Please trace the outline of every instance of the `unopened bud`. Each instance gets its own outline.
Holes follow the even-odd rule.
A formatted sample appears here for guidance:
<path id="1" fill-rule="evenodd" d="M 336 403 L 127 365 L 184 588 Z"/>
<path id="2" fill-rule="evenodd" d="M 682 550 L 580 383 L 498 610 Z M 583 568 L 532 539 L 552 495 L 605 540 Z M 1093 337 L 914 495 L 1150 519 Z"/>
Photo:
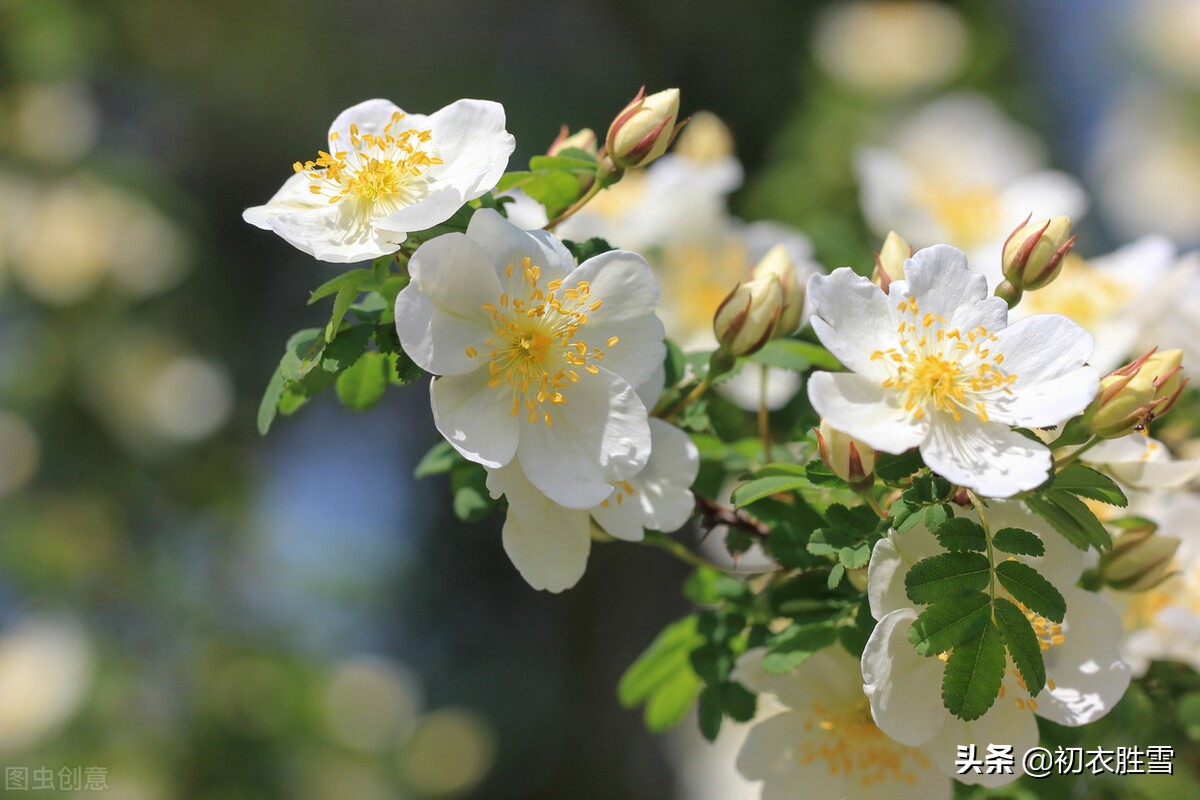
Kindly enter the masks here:
<path id="1" fill-rule="evenodd" d="M 680 135 L 674 150 L 676 154 L 698 163 L 711 163 L 733 155 L 734 147 L 732 133 L 726 124 L 716 115 L 707 111 L 700 111 L 692 116 Z"/>
<path id="2" fill-rule="evenodd" d="M 831 427 L 823 418 L 819 428 L 815 429 L 820 457 L 833 473 L 844 480 L 856 491 L 864 491 L 873 484 L 876 451 L 866 444 L 846 434 Z"/>
<path id="3" fill-rule="evenodd" d="M 887 294 L 890 284 L 894 280 L 900 280 L 904 278 L 904 262 L 911 257 L 913 253 L 911 246 L 896 231 L 891 231 L 887 236 L 880 251 L 875 256 L 875 267 L 872 280 Z"/>
<path id="4" fill-rule="evenodd" d="M 564 150 L 571 149 L 583 150 L 593 157 L 598 154 L 598 143 L 596 135 L 590 128 L 584 128 L 571 134 L 565 124 L 556 138 L 547 151 L 547 156 L 557 156 Z"/>
<path id="5" fill-rule="evenodd" d="M 1103 438 L 1116 438 L 1137 431 L 1144 431 L 1153 420 L 1166 414 L 1174 405 L 1188 382 L 1182 375 L 1182 350 L 1161 351 L 1153 350 L 1101 379 L 1099 392 L 1086 413 L 1092 433 Z"/>
<path id="6" fill-rule="evenodd" d="M 1115 538 L 1112 548 L 1101 556 L 1098 567 L 1100 578 L 1104 584 L 1118 590 L 1132 592 L 1147 591 L 1156 587 L 1172 575 L 1172 568 L 1176 552 L 1181 543 L 1180 539 L 1168 536 L 1159 536 L 1152 527 L 1146 529 L 1128 530 L 1118 534 Z"/>
<path id="7" fill-rule="evenodd" d="M 616 117 L 608 129 L 606 140 L 606 149 L 609 158 L 618 169 L 631 169 L 644 167 L 664 153 L 679 130 L 676 121 L 678 115 L 680 94 L 677 88 L 668 89 L 645 97 L 643 87 L 634 98 Z"/>
<path id="8" fill-rule="evenodd" d="M 721 349 L 735 356 L 742 356 L 756 352 L 770 339 L 778 323 L 784 304 L 783 288 L 778 275 L 768 274 L 736 286 L 717 309 L 714 318 L 714 331 Z"/>
<path id="9" fill-rule="evenodd" d="M 796 267 L 784 245 L 778 244 L 768 251 L 755 267 L 752 274 L 754 279 L 761 279 L 773 275 L 778 278 L 783 297 L 783 302 L 778 321 L 771 334 L 771 338 L 783 338 L 793 335 L 800 327 L 805 294 L 805 285 L 801 281 Z"/>
<path id="10" fill-rule="evenodd" d="M 1069 218 L 1064 215 L 1032 222 L 1028 219 L 1010 234 L 1003 248 L 1003 273 L 1006 280 L 1019 291 L 1039 289 L 1047 285 L 1056 278 L 1061 269 L 1064 258 L 1074 245 L 1076 237 L 1071 235 Z"/>

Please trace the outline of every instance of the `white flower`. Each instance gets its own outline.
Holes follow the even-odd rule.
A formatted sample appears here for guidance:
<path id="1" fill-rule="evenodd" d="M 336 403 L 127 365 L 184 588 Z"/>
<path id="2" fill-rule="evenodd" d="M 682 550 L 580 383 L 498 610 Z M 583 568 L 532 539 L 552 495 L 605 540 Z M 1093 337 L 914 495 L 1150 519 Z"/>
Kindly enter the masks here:
<path id="1" fill-rule="evenodd" d="M 973 267 L 987 275 L 992 286 L 999 282 L 1003 239 L 1028 215 L 1038 218 L 1065 215 L 1077 220 L 1087 209 L 1087 197 L 1074 179 L 1064 173 L 1045 170 L 1043 150 L 1032 133 L 1013 124 L 987 99 L 972 95 L 951 95 L 933 102 L 897 126 L 888 146 L 862 148 L 854 159 L 860 185 L 860 203 L 869 226 L 881 237 L 892 230 L 901 232 L 915 248 L 946 241 L 968 251 Z"/>
<path id="2" fill-rule="evenodd" d="M 1128 362 L 1130 354 L 1148 351 L 1153 345 L 1137 350 L 1135 346 L 1147 325 L 1160 314 L 1162 283 L 1175 259 L 1175 246 L 1162 236 L 1147 236 L 1105 256 L 1085 260 L 1073 253 L 1067 255 L 1060 273 L 1048 286 L 1024 294 L 1021 301 L 1011 312 L 1014 319 L 1041 313 L 1057 313 L 1068 317 L 1093 335 L 1096 349 L 1088 362 L 1104 374 Z"/>
<path id="3" fill-rule="evenodd" d="M 518 458 L 501 468 L 488 471 L 488 487 L 494 497 L 507 496 L 509 507 L 502 534 L 505 551 L 526 581 L 535 589 L 558 592 L 576 585 L 585 570 L 590 547 L 592 520 L 613 537 L 627 541 L 641 541 L 645 528 L 667 532 L 680 528 L 690 517 L 695 504 L 690 491 L 699 469 L 699 451 L 684 432 L 661 420 L 651 418 L 651 455 L 646 465 L 638 474 L 612 484 L 610 495 L 593 508 L 584 510 L 563 507 L 544 495 L 524 475 Z"/>
<path id="4" fill-rule="evenodd" d="M 1103 467 L 1105 471 L 1122 483 L 1134 489 L 1148 491 L 1171 489 L 1181 487 L 1200 475 L 1200 459 L 1174 459 L 1166 447 L 1161 442 L 1142 434 L 1134 433 L 1121 438 L 1104 440 L 1081 455 L 1081 461 Z"/>
<path id="5" fill-rule="evenodd" d="M 1154 347 L 1177 348 L 1184 350 L 1184 362 L 1190 365 L 1200 364 L 1200 315 L 1194 311 L 1200 304 L 1200 251 L 1193 251 L 1182 257 L 1147 296 L 1143 308 L 1141 337 L 1132 349 L 1134 353 L 1145 352 Z"/>
<path id="6" fill-rule="evenodd" d="M 1047 684 L 1034 699 L 1010 659 L 1007 665 L 1000 696 L 983 716 L 969 723 L 952 716 L 938 701 L 945 663 L 941 658 L 920 656 L 908 639 L 908 630 L 919 613 L 905 597 L 904 578 L 912 564 L 944 551 L 923 524 L 902 533 L 892 531 L 874 547 L 869 567 L 868 592 L 872 615 L 880 620 L 864 651 L 862 662 L 864 684 L 876 723 L 890 736 L 910 746 L 923 746 L 938 768 L 966 782 L 996 786 L 1015 779 L 1015 775 L 955 774 L 955 746 L 975 743 L 982 754 L 990 743 L 1013 744 L 1018 755 L 1037 743 L 1037 729 L 1032 712 L 1064 725 L 1079 726 L 1105 715 L 1120 698 L 1129 684 L 1130 670 L 1119 654 L 1120 620 L 1109 604 L 1098 595 L 1073 588 L 1083 569 L 1084 555 L 1018 502 L 990 502 L 986 515 L 991 530 L 1015 526 L 1038 534 L 1046 548 L 1043 556 L 1012 556 L 1036 569 L 1063 593 L 1068 611 L 1061 625 L 1026 610 L 1038 637 L 1046 667 Z M 978 519 L 973 511 L 963 516 Z M 1006 595 L 1001 585 L 996 592 Z"/>
<path id="7" fill-rule="evenodd" d="M 748 651 L 739 661 L 733 677 L 755 691 L 766 694 L 784 709 L 751 727 L 737 760 L 737 768 L 747 779 L 763 781 L 762 800 L 788 800 L 811 797 L 830 798 L 910 798 L 928 800 L 952 797 L 954 785 L 921 750 L 895 742 L 881 731 L 872 720 L 854 659 L 838 646 L 815 653 L 792 674 L 770 675 L 762 667 L 763 650 Z M 937 701 L 925 696 L 926 704 Z"/>
<path id="8" fill-rule="evenodd" d="M 439 376 L 431 382 L 432 409 L 438 429 L 464 457 L 495 470 L 519 457 L 521 470 L 538 489 L 562 506 L 584 509 L 596 506 L 612 492 L 612 483 L 632 477 L 646 464 L 651 445 L 646 409 L 634 390 L 661 365 L 665 353 L 662 324 L 654 314 L 659 290 L 647 263 L 637 254 L 616 250 L 589 259 L 577 267 L 567 249 L 548 232 L 524 232 L 488 208 L 475 212 L 465 234 L 446 234 L 423 244 L 410 259 L 411 283 L 396 298 L 395 319 L 400 342 L 417 365 Z"/>
<path id="9" fill-rule="evenodd" d="M 260 228 L 275 231 L 289 243 L 320 260 L 341 263 L 366 260 L 396 251 L 409 232 L 427 229 L 451 217 L 465 202 L 480 197 L 496 185 L 515 147 L 515 139 L 505 131 L 505 110 L 497 102 L 461 99 L 430 115 L 406 114 L 388 100 L 367 100 L 342 112 L 330 127 L 328 151 L 321 151 L 316 161 L 295 162 L 293 174 L 267 204 L 245 210 L 242 218 Z"/>
<path id="10" fill-rule="evenodd" d="M 833 426 L 883 452 L 898 453 L 918 446 L 925 461 L 937 474 L 989 497 L 1004 497 L 1039 486 L 1047 478 L 1052 461 L 1048 448 L 1012 430 L 1010 426 L 1043 427 L 1057 424 L 1083 411 L 1098 389 L 1097 371 L 1083 364 L 1092 351 L 1092 338 L 1076 324 L 1059 315 L 1038 315 L 1008 326 L 1005 301 L 988 296 L 984 277 L 969 272 L 963 252 L 941 244 L 918 252 L 905 263 L 905 281 L 892 281 L 887 295 L 848 268 L 810 279 L 808 295 L 814 307 L 812 325 L 822 342 L 852 373 L 814 373 L 808 384 L 809 397 L 816 411 Z"/>

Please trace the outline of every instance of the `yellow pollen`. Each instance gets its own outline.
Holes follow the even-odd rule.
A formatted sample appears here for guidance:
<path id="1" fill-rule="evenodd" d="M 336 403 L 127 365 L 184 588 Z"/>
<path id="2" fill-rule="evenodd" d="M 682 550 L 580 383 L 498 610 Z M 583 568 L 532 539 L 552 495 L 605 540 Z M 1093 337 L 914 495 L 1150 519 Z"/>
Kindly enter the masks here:
<path id="1" fill-rule="evenodd" d="M 442 160 L 421 146 L 431 140 L 431 130 L 399 129 L 404 114 L 396 111 L 380 133 L 360 133 L 357 124 L 352 123 L 349 128 L 351 149 L 332 152 L 319 151 L 317 160 L 293 163 L 293 171 L 307 176 L 312 181 L 309 191 L 327 197 L 330 205 L 346 199 L 363 200 L 368 202 L 385 201 L 384 211 L 388 213 L 418 200 L 424 189 L 419 179 L 431 166 L 442 164 Z M 336 130 L 330 137 L 333 142 L 341 139 Z"/>
<path id="2" fill-rule="evenodd" d="M 902 395 L 904 408 L 916 420 L 923 419 L 931 410 L 946 413 L 959 422 L 965 413 L 972 413 L 982 422 L 990 421 L 987 398 L 998 392 L 1011 394 L 1010 386 L 1017 380 L 1016 374 L 1008 374 L 999 368 L 1004 355 L 975 343 L 974 348 L 964 340 L 964 333 L 957 329 L 945 330 L 946 318 L 934 312 L 921 313 L 916 299 L 906 298 L 897 303 L 898 310 L 911 314 L 911 319 L 902 318 L 897 331 L 900 335 L 896 347 L 874 351 L 869 359 L 881 362 L 888 368 L 888 377 L 881 382 L 883 387 L 898 390 Z M 978 326 L 965 334 L 968 341 L 996 341 L 996 337 L 985 328 Z"/>
<path id="3" fill-rule="evenodd" d="M 890 783 L 913 784 L 916 780 L 916 771 L 930 767 L 929 759 L 917 749 L 899 745 L 881 732 L 872 720 L 868 701 L 865 697 L 853 706 L 832 709 L 815 702 L 811 704 L 812 713 L 804 726 L 806 732 L 798 737 L 795 743 L 795 758 L 799 765 L 823 763 L 830 775 L 841 776 L 865 788 Z"/>
<path id="4" fill-rule="evenodd" d="M 473 346 L 468 346 L 465 348 L 465 352 L 468 357 L 473 358 L 477 355 L 477 351 Z"/>
<path id="5" fill-rule="evenodd" d="M 489 387 L 501 388 L 507 385 L 510 393 L 511 413 L 514 417 L 524 408 L 528 422 L 553 425 L 552 406 L 566 404 L 568 397 L 567 387 L 581 379 L 576 366 L 593 375 L 600 371 L 593 362 L 603 358 L 606 350 L 618 344 L 618 336 L 609 337 L 603 347 L 592 347 L 580 337 L 587 320 L 587 311 L 598 302 L 590 298 L 590 285 L 585 281 L 562 291 L 562 300 L 558 295 L 563 283 L 560 279 L 552 280 L 543 288 L 538 286 L 543 269 L 525 257 L 516 271 L 511 263 L 505 271 L 508 281 L 498 305 L 488 302 L 480 306 L 492 322 L 493 334 L 486 343 L 493 348 L 488 359 Z M 473 348 L 468 348 L 468 356 L 475 356 Z"/>

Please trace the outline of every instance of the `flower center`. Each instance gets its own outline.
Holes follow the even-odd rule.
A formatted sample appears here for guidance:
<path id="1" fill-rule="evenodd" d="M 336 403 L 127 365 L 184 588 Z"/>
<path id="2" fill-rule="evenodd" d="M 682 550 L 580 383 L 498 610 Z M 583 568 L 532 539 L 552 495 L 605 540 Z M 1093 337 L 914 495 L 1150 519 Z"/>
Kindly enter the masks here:
<path id="1" fill-rule="evenodd" d="M 431 130 L 398 129 L 404 115 L 397 110 L 380 134 L 360 133 L 357 124 L 350 124 L 350 150 L 320 151 L 317 160 L 293 164 L 295 172 L 306 175 L 312 182 L 309 189 L 312 194 L 326 196 L 331 205 L 347 198 L 376 202 L 384 201 L 394 209 L 417 200 L 421 190 L 421 182 L 416 180 L 431 166 L 444 163 L 441 159 L 429 154 L 424 147 L 431 140 Z M 331 145 L 341 144 L 339 131 L 330 135 Z"/>
<path id="2" fill-rule="evenodd" d="M 490 387 L 508 386 L 511 392 L 511 414 L 516 417 L 524 407 L 529 423 L 553 424 L 552 407 L 567 402 L 568 387 L 581 379 L 580 371 L 594 375 L 600 371 L 596 364 L 620 339 L 616 336 L 609 337 L 602 348 L 591 347 L 577 335 L 588 322 L 588 315 L 601 307 L 603 301 L 590 299 L 590 285 L 586 280 L 564 290 L 561 280 L 553 280 L 540 287 L 541 268 L 525 257 L 516 276 L 513 264 L 507 266 L 508 285 L 495 304 L 486 302 L 482 307 L 491 319 L 495 334 L 485 342 L 493 348 L 489 356 Z M 471 359 L 479 355 L 472 346 L 464 350 Z"/>
<path id="3" fill-rule="evenodd" d="M 1040 313 L 1058 313 L 1068 317 L 1089 330 L 1094 329 L 1098 324 L 1113 318 L 1127 304 L 1131 294 L 1131 285 L 1107 273 L 1088 266 L 1083 259 L 1072 254 L 1067 256 L 1062 270 L 1057 278 L 1049 285 L 1037 291 L 1025 295 L 1022 311 L 1029 314 Z"/>
<path id="4" fill-rule="evenodd" d="M 627 496 L 632 496 L 634 493 L 634 488 L 632 484 L 625 480 L 621 480 L 612 484 L 614 491 L 612 496 L 615 500 L 617 506 L 621 506 Z M 611 504 L 611 498 L 604 500 L 600 503 L 601 507 L 608 508 Z"/>
<path id="5" fill-rule="evenodd" d="M 983 423 L 989 420 L 986 399 L 995 392 L 1012 393 L 1010 386 L 1018 377 L 1000 369 L 1005 356 L 991 347 L 999 338 L 982 326 L 963 332 L 956 328 L 948 329 L 945 318 L 931 312 L 921 312 L 915 298 L 902 299 L 897 308 L 901 316 L 897 331 L 901 336 L 898 347 L 875 351 L 870 359 L 883 361 L 890 373 L 881 386 L 902 392 L 905 410 L 912 414 L 913 419 L 922 419 L 931 409 L 951 414 L 956 422 L 961 420 L 964 409 L 974 413 Z"/>
<path id="6" fill-rule="evenodd" d="M 918 190 L 918 198 L 946 230 L 948 239 L 963 249 L 987 242 L 996 234 L 996 228 L 1000 221 L 1000 208 L 997 193 L 990 188 L 979 188 L 957 189 L 929 184 Z"/>
<path id="7" fill-rule="evenodd" d="M 811 714 L 805 723 L 806 737 L 800 741 L 796 756 L 798 763 L 804 765 L 817 761 L 824 762 L 830 775 L 846 775 L 865 787 L 891 782 L 916 783 L 915 769 L 929 769 L 929 761 L 920 750 L 900 745 L 885 735 L 875 724 L 870 713 L 869 701 L 865 697 L 852 707 L 833 710 L 818 702 L 811 703 Z"/>

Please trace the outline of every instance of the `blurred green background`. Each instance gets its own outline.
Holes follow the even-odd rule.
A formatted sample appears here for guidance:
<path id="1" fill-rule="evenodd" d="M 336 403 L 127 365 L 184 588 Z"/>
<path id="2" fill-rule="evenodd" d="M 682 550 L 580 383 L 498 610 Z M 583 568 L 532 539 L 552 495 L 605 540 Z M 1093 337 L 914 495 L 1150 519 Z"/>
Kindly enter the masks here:
<path id="1" fill-rule="evenodd" d="M 1096 132 L 1122 90 L 1148 80 L 1196 117 L 1195 84 L 1146 64 L 1121 21 L 1134 2 L 967 2 L 954 5 L 966 36 L 958 66 L 930 85 L 902 90 L 853 85 L 814 59 L 814 37 L 830 3 L 771 0 L 745 5 L 709 2 L 393 2 L 285 0 L 0 0 L 0 768 L 54 769 L 58 796 L 67 796 L 60 768 L 103 767 L 110 798 L 162 799 L 459 797 L 554 799 L 693 797 L 677 775 L 684 739 L 665 745 L 614 700 L 619 674 L 665 623 L 683 613 L 682 566 L 650 548 L 599 546 L 580 586 L 560 597 L 530 591 L 501 552 L 498 517 L 470 527 L 454 522 L 444 481 L 413 482 L 411 468 L 436 439 L 424 390 L 395 391 L 369 415 L 353 415 L 326 397 L 259 438 L 254 417 L 260 395 L 291 331 L 323 323 L 327 310 L 304 302 L 332 270 L 240 220 L 241 209 L 266 201 L 298 159 L 312 158 L 339 110 L 373 96 L 425 114 L 463 96 L 503 102 L 517 144 L 514 168 L 549 146 L 562 123 L 601 130 L 638 88 L 682 87 L 685 113 L 709 109 L 729 123 L 749 179 L 732 204 L 747 219 L 779 219 L 808 232 L 824 265 L 867 264 L 877 243 L 863 223 L 850 161 L 853 143 L 886 129 L 888 117 L 948 87 L 985 91 L 1017 119 L 1042 131 L 1057 167 L 1087 173 Z M 1100 212 L 1083 227 L 1098 251 L 1130 234 L 1130 222 Z M 1185 745 L 1197 731 L 1176 726 L 1136 743 Z M 1185 219 L 1171 232 L 1186 245 L 1200 232 Z M 1112 791 L 1154 785 L 1131 779 Z"/>

